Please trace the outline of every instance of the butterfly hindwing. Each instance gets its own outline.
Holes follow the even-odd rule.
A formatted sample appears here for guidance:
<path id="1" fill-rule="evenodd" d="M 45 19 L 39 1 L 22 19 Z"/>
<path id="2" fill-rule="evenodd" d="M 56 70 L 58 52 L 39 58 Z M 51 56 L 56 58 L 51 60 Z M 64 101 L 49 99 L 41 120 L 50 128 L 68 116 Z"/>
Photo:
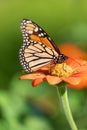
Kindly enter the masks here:
<path id="1" fill-rule="evenodd" d="M 19 57 L 20 55 L 20 60 L 21 64 L 23 67 L 25 71 L 30 72 L 36 71 L 37 69 L 43 66 L 49 64 L 52 60 L 53 62 L 53 57 L 55 57 L 55 55 L 58 56 L 58 54 L 50 48 L 43 44 L 43 43 L 30 40 L 29 42 L 25 42 L 23 46 L 22 46 L 20 50 L 20 54 Z"/>

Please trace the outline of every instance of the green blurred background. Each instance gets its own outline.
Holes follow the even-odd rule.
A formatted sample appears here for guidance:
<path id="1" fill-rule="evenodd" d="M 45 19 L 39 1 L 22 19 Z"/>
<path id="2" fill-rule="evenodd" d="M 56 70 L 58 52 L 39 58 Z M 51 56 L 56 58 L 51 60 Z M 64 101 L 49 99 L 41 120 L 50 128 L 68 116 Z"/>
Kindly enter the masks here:
<path id="1" fill-rule="evenodd" d="M 70 130 L 70 128 L 64 114 L 61 109 L 57 97 L 56 89 L 44 82 L 36 88 L 32 88 L 31 81 L 19 81 L 18 78 L 22 73 L 22 69 L 20 65 L 18 57 L 19 53 L 19 49 L 22 44 L 22 35 L 20 29 L 20 21 L 24 18 L 28 18 L 34 21 L 46 30 L 50 36 L 54 39 L 55 43 L 72 42 L 70 43 L 76 44 L 80 47 L 87 52 L 86 48 L 87 48 L 87 0 L 43 0 L 45 1 L 37 0 L 24 0 L 26 1 L 18 0 L 0 0 L 0 130 L 36 130 L 40 129 L 41 130 Z M 87 89 L 80 90 L 76 90 L 70 89 L 68 93 L 70 105 L 73 115 L 79 130 L 87 130 Z"/>

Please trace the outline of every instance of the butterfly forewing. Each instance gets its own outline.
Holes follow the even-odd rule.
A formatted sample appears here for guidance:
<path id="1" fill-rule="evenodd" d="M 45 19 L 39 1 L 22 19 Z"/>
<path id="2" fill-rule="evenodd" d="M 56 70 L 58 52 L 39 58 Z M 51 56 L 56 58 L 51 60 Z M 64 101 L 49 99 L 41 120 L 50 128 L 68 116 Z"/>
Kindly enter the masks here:
<path id="1" fill-rule="evenodd" d="M 24 41 L 28 41 L 29 39 L 33 39 L 32 40 L 41 42 L 47 46 L 48 46 L 59 53 L 60 55 L 60 51 L 59 50 L 55 45 L 53 41 L 45 31 L 39 26 L 34 22 L 30 20 L 25 19 L 23 20 L 22 20 L 21 24 L 21 28 L 23 36 Z"/>

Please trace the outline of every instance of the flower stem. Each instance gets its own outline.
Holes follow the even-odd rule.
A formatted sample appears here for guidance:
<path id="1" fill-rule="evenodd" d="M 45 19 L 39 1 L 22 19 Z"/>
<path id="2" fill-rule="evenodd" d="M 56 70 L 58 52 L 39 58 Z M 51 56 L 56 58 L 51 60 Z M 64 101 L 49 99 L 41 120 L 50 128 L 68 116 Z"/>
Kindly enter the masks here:
<path id="1" fill-rule="evenodd" d="M 62 85 L 58 87 L 57 85 L 56 89 L 57 87 L 57 92 L 60 102 L 61 103 L 65 114 L 69 124 L 72 130 L 78 130 L 73 118 L 72 115 L 69 104 L 67 95 L 67 91 L 66 86 L 63 82 Z"/>

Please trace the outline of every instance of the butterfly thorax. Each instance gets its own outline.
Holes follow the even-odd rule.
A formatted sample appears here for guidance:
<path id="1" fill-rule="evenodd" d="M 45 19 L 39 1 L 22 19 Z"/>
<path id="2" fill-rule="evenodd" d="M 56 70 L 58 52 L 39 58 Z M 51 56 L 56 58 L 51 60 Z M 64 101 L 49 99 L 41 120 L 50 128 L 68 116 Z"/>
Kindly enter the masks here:
<path id="1" fill-rule="evenodd" d="M 67 59 L 69 58 L 63 54 L 59 54 L 58 57 L 54 57 L 54 62 L 57 63 L 62 63 Z"/>

